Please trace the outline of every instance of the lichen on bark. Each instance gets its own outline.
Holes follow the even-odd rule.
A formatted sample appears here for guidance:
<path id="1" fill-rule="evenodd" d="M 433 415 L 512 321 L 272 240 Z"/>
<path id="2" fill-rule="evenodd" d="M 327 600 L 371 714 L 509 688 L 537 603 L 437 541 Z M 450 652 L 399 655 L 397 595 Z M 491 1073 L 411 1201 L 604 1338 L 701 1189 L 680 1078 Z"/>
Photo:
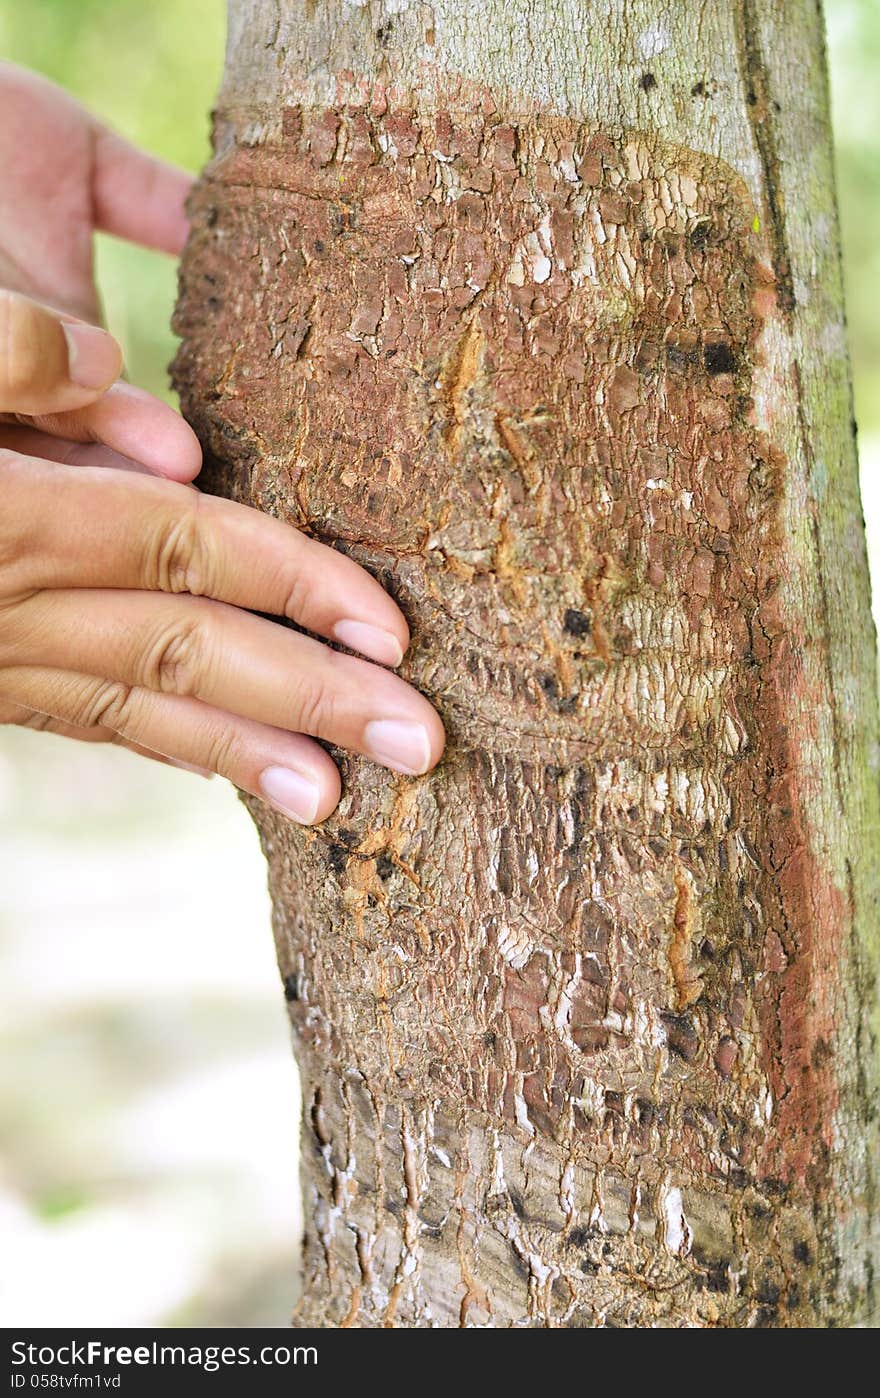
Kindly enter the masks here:
<path id="1" fill-rule="evenodd" d="M 724 6 L 734 47 L 725 74 L 758 90 L 760 113 L 737 86 L 722 155 L 643 107 L 659 81 L 620 93 L 626 39 L 660 74 L 672 48 L 691 104 L 707 105 L 707 36 L 695 13 L 681 29 L 641 2 L 602 49 L 618 114 L 601 122 L 559 93 L 487 83 L 481 59 L 461 72 L 459 36 L 440 23 L 455 7 L 405 11 L 384 35 L 283 6 L 270 38 L 276 69 L 248 68 L 267 30 L 258 13 L 218 111 L 218 155 L 199 184 L 184 269 L 177 382 L 208 452 L 208 482 L 343 547 L 384 580 L 408 614 L 415 639 L 402 671 L 440 706 L 451 740 L 439 772 L 414 782 L 339 753 L 346 793 L 334 819 L 306 834 L 252 801 L 270 864 L 278 946 L 303 1077 L 307 1287 L 299 1323 L 378 1325 L 799 1325 L 848 1323 L 869 1313 L 872 1054 L 864 1018 L 871 910 L 869 815 L 877 802 L 862 773 L 875 735 L 861 554 L 849 557 L 819 510 L 815 476 L 825 430 L 848 442 L 848 422 L 816 429 L 815 367 L 796 294 L 804 266 L 796 226 L 779 229 L 784 190 L 766 191 L 768 142 L 754 138 L 780 87 L 762 60 L 764 6 Z M 412 86 L 419 23 L 426 82 Z M 856 586 L 855 610 L 845 616 L 839 593 Z"/>

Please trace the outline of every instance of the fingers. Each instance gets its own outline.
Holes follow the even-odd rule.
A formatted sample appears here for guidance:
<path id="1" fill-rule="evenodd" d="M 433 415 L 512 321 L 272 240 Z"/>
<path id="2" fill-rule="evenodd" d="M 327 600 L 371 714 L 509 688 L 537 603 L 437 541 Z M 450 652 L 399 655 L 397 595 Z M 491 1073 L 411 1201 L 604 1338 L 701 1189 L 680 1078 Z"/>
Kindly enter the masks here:
<path id="1" fill-rule="evenodd" d="M 104 445 L 128 463 L 135 461 L 155 474 L 183 482 L 192 481 L 201 469 L 202 458 L 200 444 L 193 430 L 173 408 L 145 391 L 122 382 L 116 382 L 96 401 L 74 411 L 34 414 L 33 427 L 4 428 L 3 445 L 15 451 L 79 465 L 77 454 L 61 454 L 57 438 L 72 443 L 92 443 Z M 46 435 L 43 439 L 31 434 L 33 429 Z M 109 459 L 105 464 L 117 464 Z"/>
<path id="2" fill-rule="evenodd" d="M 312 740 L 222 712 L 194 699 L 158 694 L 85 675 L 43 668 L 17 667 L 0 671 L 0 719 L 35 726 L 31 714 L 48 715 L 48 722 L 37 725 L 87 740 L 116 739 L 126 746 L 175 763 L 222 775 L 240 788 L 262 798 L 302 825 L 324 821 L 338 803 L 341 787 L 338 771 L 328 754 Z M 10 695 L 20 717 L 4 710 Z"/>
<path id="3" fill-rule="evenodd" d="M 147 474 L 154 474 L 140 463 L 100 444 L 80 443 L 24 427 L 11 428 L 2 426 L 0 430 L 0 451 L 5 449 L 67 466 L 86 466 Z"/>
<path id="4" fill-rule="evenodd" d="M 6 627 L 6 663 L 28 663 L 108 677 L 127 686 L 138 686 L 158 693 L 197 698 L 210 705 L 271 726 L 312 735 L 364 755 L 396 771 L 418 776 L 436 765 L 443 751 L 444 735 L 438 714 L 419 693 L 391 672 L 354 657 L 332 651 L 312 638 L 221 603 L 138 591 L 60 590 L 39 593 L 18 604 Z"/>
<path id="5" fill-rule="evenodd" d="M 65 587 L 142 589 L 207 596 L 240 607 L 290 618 L 308 630 L 337 640 L 383 664 L 398 665 L 409 642 L 408 626 L 398 607 L 374 578 L 343 554 L 254 509 L 153 478 L 85 468 L 76 471 L 9 453 L 0 465 L 0 483 L 8 510 L 0 525 L 0 555 L 18 559 L 7 588 Z M 69 520 L 77 520 L 77 531 L 70 530 Z"/>
<path id="6" fill-rule="evenodd" d="M 184 761 L 164 756 L 138 744 L 127 741 L 108 729 L 99 727 L 88 728 L 73 724 L 26 706 L 3 699 L 0 685 L 0 725 L 13 725 L 94 744 L 112 744 L 162 764 L 179 768 L 207 778 L 213 777 L 214 773 Z M 42 676 L 48 672 L 39 672 Z"/>
<path id="7" fill-rule="evenodd" d="M 96 227 L 121 238 L 176 255 L 181 251 L 188 233 L 184 204 L 193 182 L 191 175 L 138 149 L 113 132 L 95 122 L 94 131 L 93 203 Z"/>
<path id="8" fill-rule="evenodd" d="M 122 356 L 116 341 L 104 331 L 50 310 L 24 296 L 0 289 L 0 411 L 31 416 L 66 412 L 83 407 L 105 391 L 121 372 Z"/>

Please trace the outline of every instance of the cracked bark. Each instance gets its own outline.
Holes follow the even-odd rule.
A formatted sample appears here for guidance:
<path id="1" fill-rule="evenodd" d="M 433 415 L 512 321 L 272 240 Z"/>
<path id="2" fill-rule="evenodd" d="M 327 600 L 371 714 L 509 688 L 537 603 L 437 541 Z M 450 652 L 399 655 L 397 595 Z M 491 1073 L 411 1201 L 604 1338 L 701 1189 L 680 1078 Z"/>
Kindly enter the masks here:
<path id="1" fill-rule="evenodd" d="M 873 1309 L 876 1057 L 870 1019 L 876 937 L 878 796 L 874 650 L 850 408 L 821 24 L 817 6 L 756 0 L 611 7 L 574 0 L 411 4 L 233 0 L 226 72 L 215 117 L 215 156 L 199 183 L 182 277 L 176 383 L 206 449 L 206 487 L 249 501 L 343 547 L 380 576 L 406 609 L 415 639 L 403 672 L 440 706 L 451 740 L 439 772 L 409 781 L 340 754 L 346 796 L 331 822 L 305 833 L 251 801 L 269 863 L 278 950 L 304 1088 L 305 1291 L 299 1325 L 817 1326 L 866 1323 Z"/>

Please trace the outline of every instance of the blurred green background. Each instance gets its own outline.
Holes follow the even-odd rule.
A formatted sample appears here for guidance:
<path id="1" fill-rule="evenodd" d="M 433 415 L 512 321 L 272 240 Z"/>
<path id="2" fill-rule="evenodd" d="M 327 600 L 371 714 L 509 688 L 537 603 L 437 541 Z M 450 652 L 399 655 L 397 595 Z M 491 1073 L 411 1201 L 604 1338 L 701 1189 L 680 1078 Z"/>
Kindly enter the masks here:
<path id="1" fill-rule="evenodd" d="M 7 729 L 0 737 L 0 1324 L 286 1324 L 293 1296 L 299 1225 L 295 1189 L 297 1089 L 271 946 L 262 862 L 252 828 L 230 789 L 118 753 Z M 129 138 L 195 171 L 208 153 L 208 118 L 222 67 L 223 0 L 8 0 L 0 15 L 0 54 L 59 81 Z M 827 11 L 845 264 L 869 545 L 876 579 L 880 557 L 880 7 L 874 0 L 829 0 Z M 108 322 L 123 344 L 131 380 L 165 396 L 173 342 L 168 326 L 175 290 L 175 266 L 161 257 L 100 237 L 97 262 Z"/>

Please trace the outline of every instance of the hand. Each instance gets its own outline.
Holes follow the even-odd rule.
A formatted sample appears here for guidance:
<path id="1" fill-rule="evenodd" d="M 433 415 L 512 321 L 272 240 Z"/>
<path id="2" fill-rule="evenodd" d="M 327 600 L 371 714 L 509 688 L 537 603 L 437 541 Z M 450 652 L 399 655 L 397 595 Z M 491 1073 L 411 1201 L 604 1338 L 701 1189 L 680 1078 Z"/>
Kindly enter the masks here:
<path id="1" fill-rule="evenodd" d="M 116 381 L 122 358 L 113 338 L 74 314 L 96 312 L 89 251 L 93 224 L 175 252 L 186 233 L 182 205 L 189 177 L 153 161 L 102 130 L 64 94 L 28 74 L 0 68 L 0 160 L 12 170 L 0 190 L 0 214 L 8 214 L 0 243 L 0 273 L 15 289 L 0 294 L 0 719 L 92 740 L 109 741 L 221 774 L 305 824 L 325 819 L 339 801 L 340 779 L 330 756 L 308 734 L 365 754 L 400 772 L 423 773 L 436 764 L 443 749 L 443 726 L 428 702 L 382 665 L 397 665 L 409 640 L 405 618 L 377 582 L 351 560 L 271 518 L 232 502 L 201 496 L 187 484 L 200 468 L 199 445 L 182 418 L 149 395 Z M 374 665 L 241 609 L 278 614 L 380 662 Z M 32 221 L 31 238 L 14 225 L 15 219 Z M 57 145 L 66 155 L 50 180 Z"/>

